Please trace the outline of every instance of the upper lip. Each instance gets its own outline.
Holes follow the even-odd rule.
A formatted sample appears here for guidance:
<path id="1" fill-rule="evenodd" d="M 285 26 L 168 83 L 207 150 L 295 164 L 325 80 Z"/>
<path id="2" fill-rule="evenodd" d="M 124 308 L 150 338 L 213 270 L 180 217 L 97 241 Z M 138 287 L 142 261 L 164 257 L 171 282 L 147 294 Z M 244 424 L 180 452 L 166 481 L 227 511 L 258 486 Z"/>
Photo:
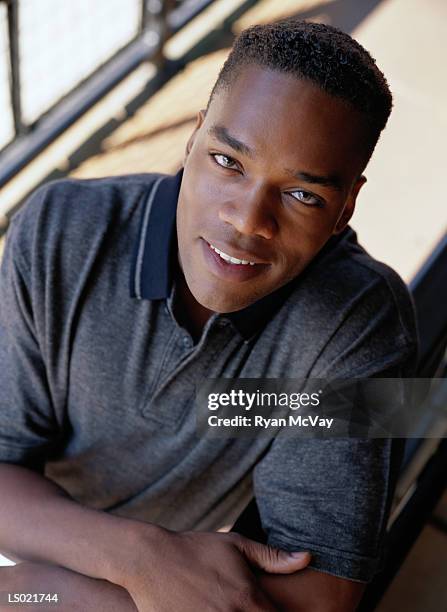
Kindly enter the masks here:
<path id="1" fill-rule="evenodd" d="M 222 251 L 226 254 L 241 260 L 247 260 L 254 263 L 259 264 L 269 264 L 270 262 L 263 259 L 258 255 L 252 252 L 239 250 L 238 248 L 231 245 L 224 244 L 217 242 L 205 240 L 208 244 Z"/>

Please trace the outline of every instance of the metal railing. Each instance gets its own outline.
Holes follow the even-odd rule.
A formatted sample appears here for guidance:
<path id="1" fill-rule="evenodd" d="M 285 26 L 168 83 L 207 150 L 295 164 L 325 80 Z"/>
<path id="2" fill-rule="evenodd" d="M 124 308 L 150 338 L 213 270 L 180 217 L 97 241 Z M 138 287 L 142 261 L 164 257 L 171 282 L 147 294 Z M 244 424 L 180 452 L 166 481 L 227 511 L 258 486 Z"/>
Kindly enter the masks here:
<path id="1" fill-rule="evenodd" d="M 79 0 L 75 3 L 59 0 L 0 0 L 0 110 L 5 128 L 0 134 L 0 188 L 65 130 L 144 61 L 150 60 L 161 68 L 165 62 L 163 46 L 168 39 L 215 0 L 88 0 Z"/>

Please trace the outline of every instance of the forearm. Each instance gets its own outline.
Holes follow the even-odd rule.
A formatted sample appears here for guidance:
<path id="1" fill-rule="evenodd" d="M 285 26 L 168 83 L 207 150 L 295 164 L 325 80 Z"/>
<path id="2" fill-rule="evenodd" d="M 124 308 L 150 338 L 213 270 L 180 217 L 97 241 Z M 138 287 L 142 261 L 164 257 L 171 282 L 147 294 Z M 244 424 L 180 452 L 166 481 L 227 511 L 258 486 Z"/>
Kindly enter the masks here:
<path id="1" fill-rule="evenodd" d="M 31 561 L 46 562 L 95 578 L 113 580 L 126 568 L 126 560 L 132 557 L 135 538 L 134 526 L 136 522 L 84 507 L 73 500 L 61 489 L 47 479 L 24 468 L 4 464 L 0 464 L 0 489 L 2 493 L 2 501 L 0 505 L 0 551 L 7 556 Z M 154 525 L 154 530 L 160 529 Z"/>
<path id="2" fill-rule="evenodd" d="M 276 554 L 259 544 L 240 536 L 202 532 L 173 532 L 154 525 L 122 518 L 81 506 L 50 481 L 29 470 L 15 466 L 0 464 L 0 489 L 3 493 L 0 508 L 0 550 L 7 556 L 61 567 L 94 579 L 104 579 L 125 589 L 139 608 L 156 609 L 160 605 L 173 610 L 181 600 L 184 610 L 198 610 L 203 603 L 224 599 L 228 604 L 240 602 L 240 597 L 254 599 L 255 590 L 247 590 L 251 580 L 257 581 L 251 572 L 247 575 L 247 563 L 254 563 L 268 571 L 290 572 L 303 568 L 309 561 L 307 556 L 296 558 L 282 554 Z M 216 573 L 220 576 L 221 592 L 210 592 L 209 586 L 216 578 Z M 262 599 L 262 593 L 258 592 L 256 600 Z"/>
<path id="3" fill-rule="evenodd" d="M 259 585 L 281 612 L 306 612 L 310 609 L 314 612 L 354 612 L 357 608 L 365 588 L 365 584 L 341 578 L 308 568 L 299 572 L 288 575 L 276 575 L 263 573 L 259 577 Z"/>
<path id="4" fill-rule="evenodd" d="M 136 612 L 136 608 L 131 597 L 125 589 L 104 580 L 93 579 L 60 567 L 43 564 L 25 562 L 13 567 L 0 568 L 0 612 L 12 609 L 8 601 L 8 595 L 24 593 L 37 594 L 49 594 L 57 597 L 57 603 L 48 604 L 46 608 L 45 603 L 27 604 L 26 608 L 31 610 L 62 609 L 66 612 L 80 610 L 84 612 L 97 612 L 97 610 L 108 610 L 108 612 Z"/>

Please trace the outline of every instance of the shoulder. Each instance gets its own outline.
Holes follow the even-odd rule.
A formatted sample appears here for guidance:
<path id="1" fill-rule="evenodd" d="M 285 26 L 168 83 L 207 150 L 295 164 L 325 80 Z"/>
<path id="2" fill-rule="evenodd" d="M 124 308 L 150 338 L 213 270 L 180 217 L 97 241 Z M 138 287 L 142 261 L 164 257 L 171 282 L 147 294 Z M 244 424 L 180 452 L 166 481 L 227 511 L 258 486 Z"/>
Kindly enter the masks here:
<path id="1" fill-rule="evenodd" d="M 108 233 L 111 228 L 122 227 L 139 217 L 151 186 L 160 175 L 152 174 L 141 174 L 93 179 L 79 179 L 69 178 L 48 182 L 37 189 L 27 200 L 12 218 L 7 234 L 7 239 L 14 250 L 21 253 L 24 259 L 29 261 L 36 256 L 36 248 L 39 252 L 54 250 L 62 241 L 66 250 L 72 242 L 78 247 Z"/>
<path id="2" fill-rule="evenodd" d="M 102 216 L 106 218 L 114 209 L 124 213 L 132 211 L 148 191 L 150 187 L 160 175 L 152 174 L 140 174 L 92 179 L 84 179 L 68 178 L 49 182 L 43 185 L 36 190 L 13 217 L 13 223 L 28 223 L 37 216 L 46 215 L 49 220 L 60 221 L 69 217 L 85 221 L 85 213 L 89 213 L 87 220 L 93 215 L 97 218 Z"/>
<path id="3" fill-rule="evenodd" d="M 297 279 L 296 287 L 291 296 L 292 307 L 289 313 L 297 318 L 296 324 L 302 329 L 298 319 L 306 321 L 306 328 L 314 330 L 312 337 L 319 340 L 318 352 L 315 364 L 317 371 L 324 371 L 337 360 L 339 364 L 344 360 L 344 366 L 351 372 L 375 362 L 384 362 L 393 355 L 408 355 L 416 353 L 418 341 L 414 305 L 409 290 L 399 274 L 389 266 L 372 257 L 357 241 L 356 233 L 350 228 L 332 244 L 328 244 L 305 272 L 302 279 Z"/>

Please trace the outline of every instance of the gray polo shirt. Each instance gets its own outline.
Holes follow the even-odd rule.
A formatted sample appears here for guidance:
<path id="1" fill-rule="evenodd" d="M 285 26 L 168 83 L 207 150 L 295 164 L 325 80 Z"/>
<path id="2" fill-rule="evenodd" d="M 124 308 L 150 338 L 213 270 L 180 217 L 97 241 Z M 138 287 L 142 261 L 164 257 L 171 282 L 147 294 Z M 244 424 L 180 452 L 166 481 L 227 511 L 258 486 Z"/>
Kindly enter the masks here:
<path id="1" fill-rule="evenodd" d="M 309 439 L 297 438 L 201 438 L 196 435 L 193 402 L 197 385 L 207 377 L 316 377 L 411 376 L 415 370 L 417 347 L 413 309 L 406 287 L 395 271 L 371 258 L 359 244 L 351 227 L 330 239 L 306 270 L 291 283 L 242 311 L 210 317 L 197 344 L 175 318 L 176 290 L 172 278 L 172 260 L 176 252 L 175 212 L 182 172 L 176 176 L 142 175 L 90 180 L 63 180 L 41 187 L 13 218 L 7 237 L 0 278 L 0 461 L 21 464 L 43 472 L 82 504 L 178 530 L 212 530 L 234 521 L 254 493 L 269 543 L 289 550 L 306 549 L 314 553 L 311 567 L 356 580 L 370 581 L 380 562 L 381 544 L 400 456 L 400 446 L 389 440 Z"/>

